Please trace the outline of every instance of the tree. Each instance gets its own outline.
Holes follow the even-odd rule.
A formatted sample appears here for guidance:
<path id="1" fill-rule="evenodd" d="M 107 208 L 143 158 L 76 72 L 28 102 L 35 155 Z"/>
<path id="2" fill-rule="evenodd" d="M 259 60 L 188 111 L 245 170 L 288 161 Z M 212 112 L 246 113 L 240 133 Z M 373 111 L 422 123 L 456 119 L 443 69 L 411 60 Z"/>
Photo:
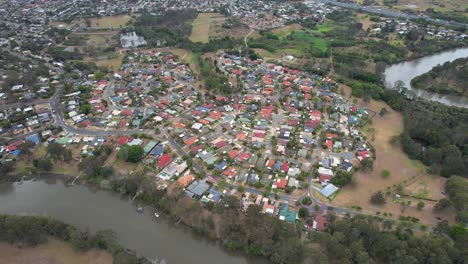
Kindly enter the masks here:
<path id="1" fill-rule="evenodd" d="M 422 210 L 424 208 L 425 204 L 424 202 L 420 201 L 419 203 L 418 201 L 417 208 L 418 210 Z"/>
<path id="2" fill-rule="evenodd" d="M 308 197 L 304 197 L 302 201 L 303 204 L 307 205 L 311 205 L 312 203 L 313 202 L 311 198 L 307 196 Z"/>
<path id="3" fill-rule="evenodd" d="M 384 107 L 380 110 L 379 115 L 382 117 L 389 111 Z"/>
<path id="4" fill-rule="evenodd" d="M 383 192 L 382 191 L 378 191 L 371 195 L 370 202 L 377 205 L 382 205 L 386 203 L 386 200 Z"/>
<path id="5" fill-rule="evenodd" d="M 136 145 L 128 146 L 130 145 L 126 145 L 122 146 L 117 154 L 117 157 L 126 161 L 135 163 L 139 162 L 143 158 L 144 152 L 144 150 L 142 146 Z"/>
<path id="6" fill-rule="evenodd" d="M 47 146 L 47 154 L 50 155 L 51 158 L 57 160 L 62 160 L 67 162 L 72 160 L 72 152 L 65 147 L 57 143 L 53 142 Z"/>
<path id="7" fill-rule="evenodd" d="M 446 190 L 449 196 L 450 200 L 457 211 L 457 220 L 464 223 L 468 223 L 468 211 L 465 209 L 468 208 L 468 198 L 466 190 L 468 189 L 468 182 L 465 178 L 458 176 L 453 176 L 448 179 L 446 186 Z"/>
<path id="8" fill-rule="evenodd" d="M 373 159 L 367 158 L 361 161 L 361 169 L 366 172 L 369 172 L 373 170 L 374 166 L 374 161 L 372 160 Z"/>
<path id="9" fill-rule="evenodd" d="M 243 193 L 245 190 L 246 189 L 242 186 L 238 186 L 237 188 L 238 192 Z"/>
<path id="10" fill-rule="evenodd" d="M 66 148 L 61 145 L 57 143 L 53 142 L 47 146 L 47 154 L 48 154 L 52 157 L 50 158 L 56 159 L 56 160 L 61 158 L 64 152 L 65 149 Z"/>
<path id="11" fill-rule="evenodd" d="M 0 162 L 0 175 L 6 175 L 10 172 L 13 171 L 14 167 L 15 167 L 15 163 L 12 161 L 7 161 L 3 162 L 4 161 Z"/>
<path id="12" fill-rule="evenodd" d="M 35 146 L 35 144 L 29 141 L 27 141 L 23 143 L 18 145 L 17 149 L 21 151 L 20 154 L 20 155 L 29 156 L 33 153 L 31 151 Z"/>
<path id="13" fill-rule="evenodd" d="M 308 217 L 309 215 L 309 210 L 305 207 L 301 207 L 299 210 L 299 217 L 304 218 Z"/>
<path id="14" fill-rule="evenodd" d="M 385 169 L 381 171 L 381 177 L 386 178 L 387 178 L 391 175 L 390 171 L 389 171 Z"/>
<path id="15" fill-rule="evenodd" d="M 353 173 L 340 170 L 339 169 L 336 173 L 336 175 L 331 179 L 331 183 L 339 187 L 342 187 L 351 182 L 353 174 Z"/>
<path id="16" fill-rule="evenodd" d="M 46 171 L 50 171 L 53 167 L 53 165 L 50 159 L 42 158 L 38 158 L 40 159 L 33 160 L 33 165 L 39 169 L 42 170 Z"/>
<path id="17" fill-rule="evenodd" d="M 451 206 L 453 204 L 447 199 L 442 199 L 440 200 L 439 200 L 437 204 L 434 205 L 433 210 L 437 212 L 437 211 L 441 211 Z"/>

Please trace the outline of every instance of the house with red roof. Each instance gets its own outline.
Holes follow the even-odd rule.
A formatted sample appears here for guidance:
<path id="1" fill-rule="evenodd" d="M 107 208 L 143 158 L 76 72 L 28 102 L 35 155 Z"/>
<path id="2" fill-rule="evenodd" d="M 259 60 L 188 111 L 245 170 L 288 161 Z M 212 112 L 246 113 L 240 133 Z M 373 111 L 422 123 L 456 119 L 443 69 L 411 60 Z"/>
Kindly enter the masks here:
<path id="1" fill-rule="evenodd" d="M 120 146 L 124 145 L 133 140 L 133 138 L 129 136 L 130 137 L 122 137 L 118 138 L 117 143 L 118 146 Z"/>
<path id="2" fill-rule="evenodd" d="M 231 179 L 237 176 L 238 172 L 236 168 L 232 166 L 228 167 L 223 173 L 223 175 Z"/>
<path id="3" fill-rule="evenodd" d="M 280 179 L 276 180 L 273 184 L 273 188 L 285 189 L 287 184 L 287 180 L 285 179 Z"/>
<path id="4" fill-rule="evenodd" d="M 324 215 L 320 214 L 321 215 L 316 216 L 313 222 L 313 229 L 317 230 L 318 231 L 324 231 L 326 227 L 327 221 L 326 217 Z"/>
<path id="5" fill-rule="evenodd" d="M 281 167 L 281 170 L 286 173 L 288 172 L 289 168 L 289 164 L 287 161 L 283 163 Z"/>
<path id="6" fill-rule="evenodd" d="M 265 168 L 272 169 L 276 162 L 274 159 L 269 159 L 271 160 L 268 160 L 265 166 L 267 167 Z"/>
<path id="7" fill-rule="evenodd" d="M 199 140 L 195 137 L 192 137 L 186 140 L 185 141 L 184 143 L 189 146 L 190 146 L 197 142 Z"/>
<path id="8" fill-rule="evenodd" d="M 218 148 L 218 149 L 223 147 L 227 145 L 229 143 L 225 140 L 221 140 L 223 141 L 220 141 L 216 143 L 215 142 L 215 147 Z"/>
<path id="9" fill-rule="evenodd" d="M 128 109 L 123 109 L 121 112 L 121 114 L 128 117 L 132 115 L 132 111 L 131 111 Z"/>
<path id="10" fill-rule="evenodd" d="M 333 176 L 332 175 L 320 174 L 319 177 L 319 182 L 323 184 L 323 183 L 327 183 L 331 180 Z"/>
<path id="11" fill-rule="evenodd" d="M 167 154 L 163 154 L 159 159 L 157 166 L 159 168 L 163 168 L 169 164 L 172 160 L 172 159 L 171 155 Z"/>
<path id="12" fill-rule="evenodd" d="M 232 151 L 231 151 L 228 156 L 229 156 L 229 158 L 233 159 L 238 155 L 239 151 L 240 150 L 236 150 L 236 149 Z"/>
<path id="13" fill-rule="evenodd" d="M 325 145 L 328 149 L 332 149 L 333 145 L 333 141 L 331 140 L 327 140 L 325 141 Z"/>
<path id="14" fill-rule="evenodd" d="M 240 161 L 244 161 L 248 160 L 251 156 L 251 154 L 247 152 L 243 152 L 236 158 Z"/>
<path id="15" fill-rule="evenodd" d="M 363 160 L 371 157 L 370 152 L 366 150 L 367 151 L 358 151 L 358 158 L 359 160 Z"/>

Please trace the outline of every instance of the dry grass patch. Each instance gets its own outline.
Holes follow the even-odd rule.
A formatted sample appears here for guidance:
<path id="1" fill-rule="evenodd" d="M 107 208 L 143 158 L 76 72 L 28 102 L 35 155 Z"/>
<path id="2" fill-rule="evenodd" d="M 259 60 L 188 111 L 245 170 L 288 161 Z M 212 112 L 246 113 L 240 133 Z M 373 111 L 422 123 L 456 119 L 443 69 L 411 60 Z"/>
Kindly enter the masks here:
<path id="1" fill-rule="evenodd" d="M 125 27 L 130 20 L 132 19 L 130 16 L 126 15 L 121 15 L 119 16 L 111 16 L 96 18 L 89 18 L 89 19 L 91 23 L 91 28 L 118 28 Z M 86 27 L 86 19 L 81 19 L 71 24 L 77 23 L 81 26 Z"/>
<path id="2" fill-rule="evenodd" d="M 200 13 L 197 17 L 192 23 L 192 29 L 191 34 L 189 38 L 192 42 L 198 42 L 207 43 L 209 42 L 210 34 L 210 28 L 212 24 L 220 22 L 224 22 L 225 18 L 224 15 L 217 13 Z"/>
<path id="3" fill-rule="evenodd" d="M 106 59 L 98 59 L 94 58 L 91 61 L 95 62 L 98 67 L 106 67 L 110 69 L 111 70 L 116 71 L 121 67 L 122 63 L 123 60 L 125 56 L 124 54 L 119 54 L 121 55 L 110 56 L 110 58 Z"/>
<path id="4" fill-rule="evenodd" d="M 370 15 L 368 14 L 358 14 L 358 18 L 360 22 L 361 22 L 363 26 L 361 27 L 365 30 L 366 30 L 372 26 L 372 25 L 376 23 L 374 22 L 369 19 L 370 17 Z"/>

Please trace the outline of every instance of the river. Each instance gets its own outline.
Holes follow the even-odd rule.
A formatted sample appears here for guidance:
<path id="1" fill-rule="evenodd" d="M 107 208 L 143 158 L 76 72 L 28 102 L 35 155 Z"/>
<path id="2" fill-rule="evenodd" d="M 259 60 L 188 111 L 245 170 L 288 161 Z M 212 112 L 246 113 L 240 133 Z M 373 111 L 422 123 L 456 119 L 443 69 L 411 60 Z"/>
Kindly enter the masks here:
<path id="1" fill-rule="evenodd" d="M 264 259 L 249 259 L 239 254 L 231 254 L 223 250 L 220 246 L 197 235 L 189 228 L 182 225 L 176 225 L 163 217 L 157 219 L 153 216 L 154 211 L 147 207 L 144 213 L 137 213 L 134 205 L 127 198 L 123 198 L 117 194 L 106 191 L 95 191 L 86 186 L 76 185 L 72 187 L 65 185 L 61 180 L 49 180 L 27 181 L 20 183 L 0 183 L 0 213 L 19 215 L 34 215 L 49 216 L 81 228 L 87 228 L 91 231 L 110 229 L 115 231 L 118 240 L 123 246 L 133 250 L 142 255 L 151 258 L 164 258 L 168 264 L 185 264 L 200 263 L 213 264 L 217 263 L 230 264 L 266 264 Z"/>
<path id="2" fill-rule="evenodd" d="M 429 71 L 435 66 L 460 58 L 468 57 L 468 48 L 461 48 L 453 50 L 447 51 L 420 58 L 415 60 L 400 63 L 388 66 L 384 72 L 385 88 L 392 89 L 396 81 L 400 80 L 403 81 L 404 85 L 411 90 L 417 95 L 426 99 L 439 102 L 447 105 L 468 108 L 468 97 L 455 96 L 449 95 L 441 95 L 425 91 L 411 87 L 411 80 L 416 77 Z"/>

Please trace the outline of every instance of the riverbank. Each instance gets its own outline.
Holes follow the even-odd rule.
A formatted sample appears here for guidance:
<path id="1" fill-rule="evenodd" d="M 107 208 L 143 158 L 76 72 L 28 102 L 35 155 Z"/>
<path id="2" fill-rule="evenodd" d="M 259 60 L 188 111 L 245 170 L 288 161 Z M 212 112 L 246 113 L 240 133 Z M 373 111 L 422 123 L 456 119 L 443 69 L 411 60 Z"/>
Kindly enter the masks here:
<path id="1" fill-rule="evenodd" d="M 95 250 L 95 249 L 84 252 L 78 252 L 74 249 L 69 244 L 54 238 L 49 238 L 47 242 L 37 246 L 31 247 L 18 247 L 4 242 L 0 242 L 0 264 L 81 264 L 85 263 L 90 264 L 113 264 L 113 259 L 110 253 L 101 250 Z"/>
<path id="2" fill-rule="evenodd" d="M 36 251 L 35 263 L 56 263 L 50 261 L 68 258 L 78 260 L 92 259 L 104 264 L 113 261 L 113 263 L 128 263 L 141 264 L 148 263 L 147 259 L 138 257 L 135 253 L 126 249 L 116 242 L 115 234 L 109 230 L 100 230 L 93 233 L 87 230 L 83 231 L 76 227 L 67 223 L 49 217 L 39 216 L 20 216 L 16 214 L 0 214 L 0 243 L 7 243 L 12 247 L 19 247 L 26 251 Z M 9 250 L 9 254 L 1 255 L 3 259 L 7 259 L 26 262 L 31 258 L 25 253 L 21 256 Z M 58 241 L 58 247 L 49 247 L 48 243 L 53 243 Z M 0 244 L 0 253 L 8 247 L 4 244 Z M 89 261 L 76 263 L 90 263 Z M 2 200 L 2 207 L 4 202 L 9 202 Z M 66 263 L 72 263 L 74 262 L 64 261 Z M 3 194 L 5 189 L 1 188 Z M 76 254 L 80 256 L 72 256 Z"/>
<path id="3" fill-rule="evenodd" d="M 468 96 L 468 87 L 466 87 L 466 83 L 468 80 L 468 57 L 466 58 L 461 58 L 457 59 L 452 62 L 448 62 L 434 67 L 428 72 L 414 78 L 411 82 L 412 87 L 419 89 L 426 90 L 430 92 L 447 95 L 462 96 Z"/>
<path id="4" fill-rule="evenodd" d="M 435 66 L 456 60 L 456 59 L 468 57 L 468 48 L 465 47 L 433 54 L 419 59 L 414 60 L 391 65 L 386 68 L 383 74 L 383 77 L 385 88 L 390 89 L 394 89 L 394 86 L 397 81 L 401 81 L 402 86 L 414 92 L 416 96 L 421 97 L 427 100 L 441 103 L 449 106 L 453 106 L 465 108 L 468 108 L 468 98 L 464 97 L 447 95 L 441 95 L 418 89 L 414 89 L 411 84 L 411 82 L 414 78 L 430 71 Z"/>
<path id="5" fill-rule="evenodd" d="M 100 191 L 92 185 L 83 183 L 72 187 L 59 180 L 59 176 L 50 178 L 40 177 L 44 180 L 29 181 L 0 184 L 0 194 L 2 198 L 0 205 L 0 212 L 15 215 L 46 215 L 78 227 L 95 232 L 99 230 L 108 229 L 115 231 L 116 238 L 123 247 L 128 248 L 143 256 L 153 259 L 164 259 L 169 263 L 187 264 L 192 263 L 204 263 L 211 264 L 218 263 L 221 258 L 225 264 L 266 264 L 265 259 L 255 258 L 248 258 L 237 251 L 224 251 L 216 241 L 207 239 L 207 233 L 185 226 L 183 222 L 178 223 L 181 218 L 169 215 L 168 211 L 157 210 L 162 217 L 155 218 L 154 214 L 155 210 L 149 206 L 144 206 L 144 212 L 138 213 L 136 203 L 141 206 L 144 200 L 148 201 L 152 195 L 139 195 L 140 199 L 132 202 L 130 194 L 122 195 L 118 192 Z M 190 221 L 204 220 L 208 225 L 207 218 L 199 218 L 203 212 L 194 212 L 193 209 L 200 208 L 199 206 L 194 207 L 191 203 L 181 203 L 181 205 L 188 206 L 188 210 L 194 214 L 193 218 L 189 215 L 185 219 Z M 183 212 L 185 207 L 173 206 L 179 212 Z M 147 202 L 152 206 L 161 199 L 154 199 L 155 202 Z M 171 203 L 176 199 L 168 199 Z"/>

